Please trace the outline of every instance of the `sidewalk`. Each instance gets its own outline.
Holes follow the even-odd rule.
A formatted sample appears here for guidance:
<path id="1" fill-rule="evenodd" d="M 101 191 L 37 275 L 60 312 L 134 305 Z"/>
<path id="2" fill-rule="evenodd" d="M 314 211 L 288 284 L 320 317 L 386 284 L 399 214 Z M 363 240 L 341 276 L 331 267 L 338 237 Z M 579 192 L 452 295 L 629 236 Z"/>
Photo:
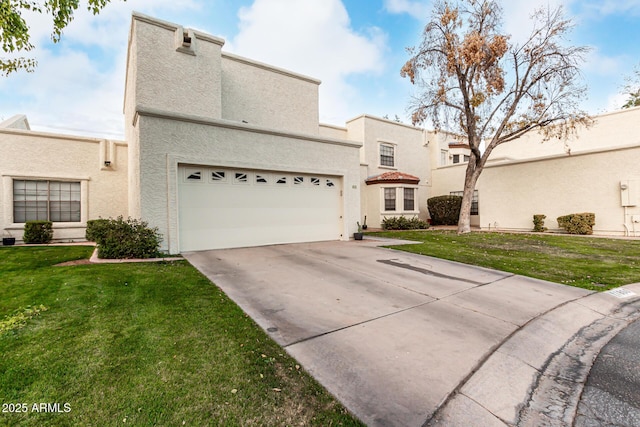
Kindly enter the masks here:
<path id="1" fill-rule="evenodd" d="M 594 361 L 603 347 L 623 329 L 640 317 L 640 282 L 606 292 L 591 294 L 560 306 L 534 319 L 518 330 L 487 358 L 479 369 L 454 391 L 436 413 L 425 425 L 432 426 L 499 426 L 511 425 L 536 427 L 541 426 L 563 426 L 572 425 L 584 386 Z"/>

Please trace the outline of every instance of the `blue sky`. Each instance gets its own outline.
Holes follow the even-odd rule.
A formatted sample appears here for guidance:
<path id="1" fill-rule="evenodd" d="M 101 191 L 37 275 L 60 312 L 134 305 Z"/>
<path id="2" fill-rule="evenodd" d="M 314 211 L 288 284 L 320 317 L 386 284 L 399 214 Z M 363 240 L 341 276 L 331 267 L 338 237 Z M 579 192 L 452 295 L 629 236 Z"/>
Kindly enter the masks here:
<path id="1" fill-rule="evenodd" d="M 131 11 L 136 11 L 213 34 L 226 40 L 224 50 L 320 79 L 320 122 L 343 125 L 345 121 L 360 114 L 397 116 L 409 123 L 407 106 L 415 88 L 398 74 L 408 57 L 405 48 L 419 43 L 420 34 L 432 7 L 431 0 L 180 0 L 113 0 L 100 15 L 94 16 L 83 10 L 65 31 L 62 41 L 57 44 L 50 43 L 51 22 L 44 16 L 28 16 L 39 66 L 30 74 L 22 72 L 0 79 L 0 119 L 6 119 L 16 114 L 26 114 L 34 130 L 72 133 L 122 139 L 124 124 L 122 109 L 127 42 Z M 505 31 L 516 40 L 525 36 L 530 28 L 528 16 L 536 5 L 563 5 L 576 27 L 570 38 L 573 44 L 593 47 L 582 70 L 589 93 L 582 108 L 592 114 L 615 110 L 625 102 L 620 93 L 625 77 L 631 75 L 640 62 L 640 0 L 512 0 L 504 2 Z"/>

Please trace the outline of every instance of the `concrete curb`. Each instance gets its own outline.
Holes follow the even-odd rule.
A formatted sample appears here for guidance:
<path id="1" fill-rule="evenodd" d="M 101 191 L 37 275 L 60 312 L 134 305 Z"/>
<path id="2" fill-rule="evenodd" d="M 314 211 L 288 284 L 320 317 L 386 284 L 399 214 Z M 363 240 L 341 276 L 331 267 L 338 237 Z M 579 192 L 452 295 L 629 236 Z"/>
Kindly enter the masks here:
<path id="1" fill-rule="evenodd" d="M 111 263 L 139 263 L 150 262 L 175 261 L 184 260 L 184 258 L 180 257 L 153 258 L 141 259 L 104 259 L 98 258 L 98 250 L 97 246 L 94 250 L 90 259 L 90 263 L 96 263 L 100 264 Z"/>
<path id="2" fill-rule="evenodd" d="M 591 294 L 564 304 L 532 320 L 509 337 L 447 398 L 425 426 L 445 425 L 450 426 L 559 426 L 572 425 L 585 382 L 594 361 L 602 348 L 621 330 L 640 317 L 640 282 L 619 288 L 634 293 L 623 299 L 606 292 Z"/>

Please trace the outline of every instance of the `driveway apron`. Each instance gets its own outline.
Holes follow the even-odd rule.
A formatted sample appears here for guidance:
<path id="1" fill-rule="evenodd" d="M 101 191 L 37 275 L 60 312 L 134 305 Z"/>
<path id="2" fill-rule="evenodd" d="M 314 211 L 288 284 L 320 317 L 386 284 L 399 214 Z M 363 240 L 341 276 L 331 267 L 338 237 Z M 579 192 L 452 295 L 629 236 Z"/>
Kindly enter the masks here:
<path id="1" fill-rule="evenodd" d="M 191 263 L 223 290 L 277 342 L 351 411 L 369 426 L 422 426 L 442 403 L 515 331 L 536 317 L 568 302 L 588 295 L 588 291 L 501 272 L 378 247 L 372 241 L 328 242 L 195 252 L 183 254 Z"/>

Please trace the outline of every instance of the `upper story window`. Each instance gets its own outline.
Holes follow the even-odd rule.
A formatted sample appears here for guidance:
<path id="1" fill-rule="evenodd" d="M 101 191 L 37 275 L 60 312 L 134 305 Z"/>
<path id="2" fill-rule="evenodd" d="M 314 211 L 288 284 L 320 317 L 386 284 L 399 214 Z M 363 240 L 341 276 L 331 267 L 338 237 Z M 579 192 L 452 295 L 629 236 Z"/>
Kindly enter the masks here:
<path id="1" fill-rule="evenodd" d="M 380 166 L 395 167 L 395 146 L 391 144 L 387 144 L 383 143 L 384 144 L 380 144 Z"/>
<path id="2" fill-rule="evenodd" d="M 15 223 L 21 223 L 34 220 L 46 220 L 54 222 L 81 222 L 81 186 L 80 182 L 37 180 L 13 180 L 13 214 Z"/>

